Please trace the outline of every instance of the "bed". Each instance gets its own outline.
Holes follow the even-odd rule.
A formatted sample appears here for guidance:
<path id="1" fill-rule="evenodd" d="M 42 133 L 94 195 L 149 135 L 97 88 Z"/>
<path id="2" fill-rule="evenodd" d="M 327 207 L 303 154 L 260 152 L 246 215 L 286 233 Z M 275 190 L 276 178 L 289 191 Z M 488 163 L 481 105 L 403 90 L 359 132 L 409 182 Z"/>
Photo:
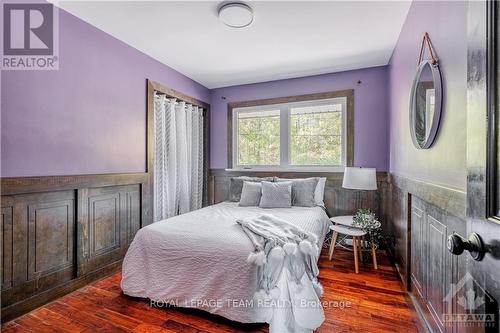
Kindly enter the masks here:
<path id="1" fill-rule="evenodd" d="M 262 322 L 257 313 L 244 300 L 251 300 L 256 290 L 256 266 L 249 264 L 246 259 L 254 249 L 252 244 L 239 225 L 234 221 L 238 219 L 266 214 L 272 214 L 316 235 L 318 239 L 318 247 L 321 248 L 330 223 L 323 207 L 298 207 L 265 209 L 257 207 L 240 207 L 235 202 L 224 202 L 151 224 L 139 230 L 128 251 L 123 263 L 121 288 L 126 295 L 150 299 L 159 302 L 167 302 L 173 305 L 200 309 L 243 323 Z"/>

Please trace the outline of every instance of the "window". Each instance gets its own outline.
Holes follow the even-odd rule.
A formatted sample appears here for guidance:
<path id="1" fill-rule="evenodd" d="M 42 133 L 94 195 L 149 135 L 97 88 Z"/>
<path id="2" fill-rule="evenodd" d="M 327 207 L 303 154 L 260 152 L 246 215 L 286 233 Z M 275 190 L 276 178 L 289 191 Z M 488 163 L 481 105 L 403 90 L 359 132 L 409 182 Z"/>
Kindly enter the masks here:
<path id="1" fill-rule="evenodd" d="M 270 110 L 255 111 L 251 110 L 246 112 L 242 111 L 236 112 L 237 118 L 237 147 L 238 155 L 237 164 L 249 166 L 252 165 L 280 165 L 280 109 L 268 109 Z"/>
<path id="2" fill-rule="evenodd" d="M 352 108 L 352 91 L 346 91 L 345 94 L 333 93 L 336 97 L 315 99 L 290 98 L 276 100 L 256 101 L 230 104 L 229 109 L 232 126 L 231 130 L 232 142 L 229 146 L 233 168 L 240 169 L 274 169 L 341 168 L 352 163 L 352 115 L 347 110 Z"/>

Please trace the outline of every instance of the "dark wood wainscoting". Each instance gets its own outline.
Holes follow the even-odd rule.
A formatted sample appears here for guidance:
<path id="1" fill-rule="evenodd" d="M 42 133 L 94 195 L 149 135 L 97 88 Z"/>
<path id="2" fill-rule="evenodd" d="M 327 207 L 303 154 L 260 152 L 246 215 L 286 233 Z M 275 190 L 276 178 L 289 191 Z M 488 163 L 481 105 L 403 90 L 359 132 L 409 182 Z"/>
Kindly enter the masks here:
<path id="1" fill-rule="evenodd" d="M 284 178 L 328 177 L 325 187 L 324 201 L 328 212 L 331 216 L 340 215 L 350 215 L 360 208 L 369 208 L 376 212 L 378 217 L 383 220 L 387 218 L 387 210 L 388 206 L 384 203 L 388 194 L 388 177 L 386 172 L 377 172 L 378 191 L 362 191 L 343 189 L 342 186 L 343 172 L 288 172 L 236 171 L 229 171 L 222 169 L 211 169 L 209 180 L 209 201 L 211 204 L 221 202 L 227 199 L 228 195 L 231 177 L 241 176 L 260 177 L 265 177 L 274 176 Z"/>
<path id="2" fill-rule="evenodd" d="M 387 229 L 396 241 L 391 251 L 402 280 L 410 294 L 417 308 L 431 331 L 436 332 L 459 332 L 460 328 L 454 322 L 451 326 L 443 321 L 444 315 L 455 313 L 458 299 L 461 295 L 461 290 L 453 293 L 452 288 L 466 273 L 466 256 L 455 256 L 448 252 L 446 244 L 448 236 L 454 232 L 466 236 L 466 196 L 463 192 L 397 176 L 391 174 L 390 178 L 391 198 L 390 217 Z"/>
<path id="3" fill-rule="evenodd" d="M 145 174 L 126 174 L 5 178 L 1 179 L 2 239 L 1 291 L 2 321 L 8 320 L 30 310 L 94 280 L 117 270 L 125 253 L 137 230 L 150 222 L 149 175 Z"/>

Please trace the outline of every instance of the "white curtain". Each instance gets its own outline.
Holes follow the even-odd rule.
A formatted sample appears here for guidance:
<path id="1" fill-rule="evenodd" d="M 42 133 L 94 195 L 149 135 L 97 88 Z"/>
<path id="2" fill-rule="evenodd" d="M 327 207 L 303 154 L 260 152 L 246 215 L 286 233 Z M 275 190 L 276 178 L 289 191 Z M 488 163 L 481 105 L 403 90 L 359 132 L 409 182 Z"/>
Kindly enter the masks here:
<path id="1" fill-rule="evenodd" d="M 199 107 L 159 94 L 155 94 L 154 106 L 155 136 L 154 189 L 154 222 L 193 210 L 201 208 L 203 192 L 203 109 Z"/>

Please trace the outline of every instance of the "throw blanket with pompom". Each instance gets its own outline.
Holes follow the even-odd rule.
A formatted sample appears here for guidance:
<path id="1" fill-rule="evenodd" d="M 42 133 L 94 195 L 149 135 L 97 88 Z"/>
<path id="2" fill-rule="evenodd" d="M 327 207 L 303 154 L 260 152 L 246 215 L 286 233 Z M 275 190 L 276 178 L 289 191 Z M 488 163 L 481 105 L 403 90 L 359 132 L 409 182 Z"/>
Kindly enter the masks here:
<path id="1" fill-rule="evenodd" d="M 263 319 L 270 324 L 270 332 L 310 332 L 320 326 L 324 319 L 324 313 L 319 298 L 323 294 L 323 289 L 317 278 L 319 272 L 317 261 L 320 253 L 317 237 L 311 233 L 307 233 L 290 223 L 271 214 L 252 218 L 242 219 L 235 221 L 240 225 L 255 247 L 255 251 L 249 254 L 247 261 L 258 266 L 257 273 L 257 290 L 254 299 L 268 301 L 259 304 L 271 304 L 271 309 L 264 306 Z"/>

